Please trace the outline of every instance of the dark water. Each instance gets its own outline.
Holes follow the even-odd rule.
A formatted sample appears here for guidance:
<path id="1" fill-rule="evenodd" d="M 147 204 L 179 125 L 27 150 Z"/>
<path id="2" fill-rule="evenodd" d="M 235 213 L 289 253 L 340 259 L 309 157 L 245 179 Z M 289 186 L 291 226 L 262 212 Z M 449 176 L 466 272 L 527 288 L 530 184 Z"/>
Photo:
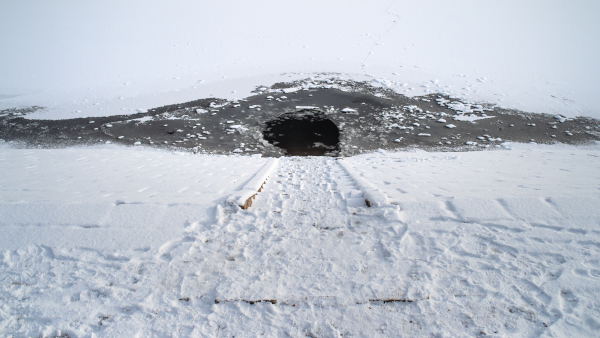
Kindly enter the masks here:
<path id="1" fill-rule="evenodd" d="M 273 120 L 267 122 L 263 134 L 265 139 L 270 143 L 285 150 L 288 155 L 295 156 L 324 156 L 335 151 L 339 151 L 339 138 L 340 134 L 338 129 L 334 122 L 328 119 L 323 115 L 318 113 L 314 114 L 308 110 L 296 113 L 284 114 Z"/>

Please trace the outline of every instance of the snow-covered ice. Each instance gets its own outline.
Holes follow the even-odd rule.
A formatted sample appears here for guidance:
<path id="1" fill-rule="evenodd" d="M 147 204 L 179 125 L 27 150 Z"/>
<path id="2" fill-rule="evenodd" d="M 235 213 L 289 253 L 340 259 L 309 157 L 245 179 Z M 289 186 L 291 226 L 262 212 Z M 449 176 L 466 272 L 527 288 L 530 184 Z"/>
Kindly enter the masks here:
<path id="1" fill-rule="evenodd" d="M 600 2 L 587 0 L 575 3 L 555 1 L 531 0 L 526 2 L 514 0 L 475 2 L 466 0 L 448 1 L 308 1 L 285 2 L 266 0 L 252 2 L 232 1 L 210 3 L 188 0 L 171 3 L 151 1 L 105 1 L 101 3 L 33 0 L 4 2 L 0 11 L 0 109 L 18 106 L 45 106 L 47 110 L 31 118 L 64 118 L 113 115 L 213 96 L 229 99 L 246 97 L 257 86 L 303 78 L 335 75 L 356 80 L 367 80 L 411 96 L 437 92 L 533 112 L 600 117 L 596 98 L 600 85 L 596 75 L 600 73 L 600 43 L 598 39 Z"/>

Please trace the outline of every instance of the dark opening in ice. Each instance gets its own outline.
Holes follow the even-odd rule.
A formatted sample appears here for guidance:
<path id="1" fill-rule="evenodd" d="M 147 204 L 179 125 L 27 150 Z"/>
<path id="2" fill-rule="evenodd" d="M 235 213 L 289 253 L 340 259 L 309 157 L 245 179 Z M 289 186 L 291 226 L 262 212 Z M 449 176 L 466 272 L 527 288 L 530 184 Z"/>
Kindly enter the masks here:
<path id="1" fill-rule="evenodd" d="M 285 150 L 289 156 L 335 156 L 339 150 L 338 146 L 340 133 L 336 125 L 323 114 L 318 112 L 306 111 L 284 114 L 273 120 L 266 123 L 266 127 L 263 133 L 265 139 L 272 144 Z"/>

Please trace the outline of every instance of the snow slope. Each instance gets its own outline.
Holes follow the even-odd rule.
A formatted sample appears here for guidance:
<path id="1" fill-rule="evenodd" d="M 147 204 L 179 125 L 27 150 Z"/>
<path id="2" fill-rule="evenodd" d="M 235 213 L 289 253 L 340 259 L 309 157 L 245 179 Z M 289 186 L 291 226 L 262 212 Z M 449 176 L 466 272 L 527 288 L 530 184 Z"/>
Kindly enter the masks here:
<path id="1" fill-rule="evenodd" d="M 600 117 L 595 95 L 600 89 L 598 81 L 600 51 L 599 24 L 600 2 L 589 0 L 571 2 L 534 0 L 530 1 L 408 1 L 376 0 L 278 2 L 270 0 L 213 2 L 182 0 L 172 3 L 153 1 L 52 1 L 4 1 L 0 6 L 0 43 L 4 49 L 0 56 L 0 108 L 35 105 L 48 107 L 46 113 L 31 116 L 37 118 L 63 118 L 110 115 L 207 97 L 242 98 L 257 86 L 333 72 L 358 80 L 373 80 L 374 84 L 388 86 L 408 95 L 417 95 L 434 91 L 460 96 L 472 101 L 482 100 L 528 111 Z"/>
<path id="2" fill-rule="evenodd" d="M 154 151 L 113 149 L 35 150 L 21 157 L 22 150 L 2 150 L 2 170 L 18 179 L 2 181 L 3 221 L 12 208 L 35 209 L 34 217 L 24 213 L 4 223 L 0 269 L 0 332 L 16 336 L 52 336 L 64 334 L 80 337 L 143 336 L 186 337 L 215 336 L 424 336 L 597 336 L 600 331 L 598 299 L 600 292 L 600 221 L 597 210 L 600 181 L 600 150 L 596 147 L 583 148 L 513 144 L 512 149 L 462 153 L 391 153 L 383 151 L 344 159 L 282 157 L 248 211 L 227 204 L 227 196 L 243 188 L 268 162 L 261 158 L 169 155 Z M 85 228 L 96 211 L 91 205 L 105 203 L 109 211 L 97 228 Z M 131 224 L 136 224 L 120 248 L 114 248 L 110 233 Z M 377 207 L 367 208 L 364 197 L 369 190 L 386 194 Z M 152 214 L 155 208 L 181 207 L 184 202 L 192 204 L 163 219 Z M 53 208 L 38 208 L 55 202 L 48 194 L 74 208 L 58 216 Z M 56 231 L 66 227 L 73 229 L 62 238 L 35 234 L 48 228 Z M 77 237 L 77 231 L 97 231 L 96 243 Z M 145 210 L 119 214 L 119 208 L 137 206 Z M 158 196 L 150 192 L 137 197 L 143 187 L 152 185 Z M 120 173 L 107 183 L 104 175 L 113 169 Z M 144 242 L 148 230 L 156 230 L 154 241 Z M 78 216 L 77 209 L 90 210 L 90 217 Z M 89 188 L 76 190 L 69 180 Z M 47 177 L 36 167 L 55 172 Z M 157 179 L 165 181 L 163 185 L 147 183 Z M 30 229 L 17 234 L 10 229 Z M 28 235 L 30 243 L 18 237 Z"/>

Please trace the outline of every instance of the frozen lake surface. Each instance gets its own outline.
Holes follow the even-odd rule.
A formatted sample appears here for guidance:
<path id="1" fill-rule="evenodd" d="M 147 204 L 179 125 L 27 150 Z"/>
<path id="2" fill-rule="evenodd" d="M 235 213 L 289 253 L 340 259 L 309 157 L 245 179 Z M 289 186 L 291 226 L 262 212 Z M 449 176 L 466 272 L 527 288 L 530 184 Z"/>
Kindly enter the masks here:
<path id="1" fill-rule="evenodd" d="M 207 98 L 140 111 L 130 115 L 124 115 L 58 120 L 44 119 L 48 115 L 42 108 L 0 110 L 0 138 L 14 147 L 47 148 L 93 145 L 108 143 L 169 149 L 177 149 L 206 154 L 260 154 L 264 156 L 303 155 L 349 156 L 380 149 L 403 150 L 417 148 L 438 151 L 459 151 L 501 147 L 504 142 L 516 142 L 584 144 L 600 140 L 600 120 L 587 117 L 569 118 L 562 115 L 539 114 L 503 109 L 491 104 L 470 102 L 436 94 L 410 98 L 388 89 L 375 87 L 370 84 L 343 80 L 334 78 L 325 80 L 308 80 L 277 84 L 269 88 L 260 86 L 252 96 L 237 100 Z"/>
<path id="2" fill-rule="evenodd" d="M 50 118 L 67 118 L 114 115 L 213 96 L 228 99 L 247 97 L 255 87 L 328 73 L 359 81 L 367 80 L 410 96 L 439 93 L 531 112 L 600 118 L 598 107 L 600 43 L 598 39 L 600 3 L 586 0 L 574 3 L 534 0 L 525 3 L 517 0 L 476 2 L 465 0 L 450 2 L 435 0 L 412 2 L 390 1 L 309 1 L 281 3 L 269 0 L 255 2 L 233 1 L 210 4 L 189 0 L 178 1 L 177 5 L 152 1 L 108 1 L 100 4 L 34 0 L 4 4 L 0 13 L 0 39 L 4 51 L 0 56 L 0 109 L 22 106 L 44 106 Z"/>
<path id="3" fill-rule="evenodd" d="M 208 2 L 184 0 L 173 3 L 140 0 L 91 2 L 33 0 L 0 4 L 0 242 L 0 335 L 10 337 L 135 337 L 328 336 L 408 337 L 507 336 L 532 337 L 599 336 L 600 250 L 598 119 L 600 2 L 496 1 L 328 1 L 276 2 L 271 0 Z M 331 121 L 340 133 L 337 146 L 308 129 L 315 137 L 309 150 L 328 157 L 289 157 L 281 146 L 291 139 L 276 128 L 291 118 Z"/>

